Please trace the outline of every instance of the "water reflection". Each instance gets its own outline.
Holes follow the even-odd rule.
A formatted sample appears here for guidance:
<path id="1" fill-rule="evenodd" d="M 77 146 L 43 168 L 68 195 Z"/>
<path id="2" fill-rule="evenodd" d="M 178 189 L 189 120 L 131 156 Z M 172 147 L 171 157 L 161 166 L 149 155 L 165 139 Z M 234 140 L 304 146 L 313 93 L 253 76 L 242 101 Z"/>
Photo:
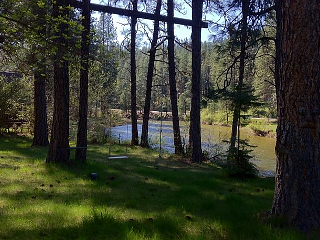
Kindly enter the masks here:
<path id="1" fill-rule="evenodd" d="M 240 134 L 242 139 L 248 139 L 250 144 L 255 146 L 253 153 L 254 157 L 253 162 L 255 164 L 261 169 L 265 171 L 275 171 L 275 139 L 264 137 L 253 136 L 243 131 Z M 212 125 L 202 125 L 202 146 L 204 150 L 212 151 L 213 148 L 218 146 L 226 151 L 227 146 L 222 140 L 228 140 L 230 136 L 230 128 L 228 127 Z M 165 151 L 172 153 L 174 152 L 172 122 L 163 122 L 162 127 L 162 146 Z M 131 124 L 126 125 L 111 127 L 111 136 L 118 139 L 122 142 L 131 140 Z M 159 148 L 161 123 L 157 121 L 153 121 L 149 123 L 149 139 L 152 147 Z M 182 140 L 185 145 L 188 143 L 188 126 L 181 126 L 181 130 Z M 139 138 L 142 130 L 142 126 L 139 122 L 138 126 Z"/>

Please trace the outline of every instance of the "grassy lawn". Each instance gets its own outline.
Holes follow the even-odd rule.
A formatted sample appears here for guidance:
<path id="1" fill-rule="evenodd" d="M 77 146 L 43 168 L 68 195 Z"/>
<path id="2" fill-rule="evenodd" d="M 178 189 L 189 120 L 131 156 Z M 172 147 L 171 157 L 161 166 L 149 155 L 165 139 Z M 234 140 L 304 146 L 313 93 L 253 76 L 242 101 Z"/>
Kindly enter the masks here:
<path id="1" fill-rule="evenodd" d="M 90 145 L 88 149 L 88 162 L 86 166 L 71 168 L 45 164 L 47 148 L 31 148 L 31 139 L 20 137 L 0 138 L 0 239 L 165 239 L 304 239 L 297 232 L 287 229 L 273 228 L 268 224 L 260 221 L 257 215 L 270 209 L 273 197 L 274 181 L 270 179 L 257 179 L 243 180 L 227 178 L 222 170 L 212 166 L 192 166 L 167 158 L 159 160 L 155 152 L 139 148 L 128 148 L 129 159 L 107 160 L 108 147 L 101 145 Z M 112 146 L 111 154 L 126 154 L 126 149 L 122 146 Z M 99 179 L 92 181 L 89 176 L 91 172 L 98 172 Z"/>

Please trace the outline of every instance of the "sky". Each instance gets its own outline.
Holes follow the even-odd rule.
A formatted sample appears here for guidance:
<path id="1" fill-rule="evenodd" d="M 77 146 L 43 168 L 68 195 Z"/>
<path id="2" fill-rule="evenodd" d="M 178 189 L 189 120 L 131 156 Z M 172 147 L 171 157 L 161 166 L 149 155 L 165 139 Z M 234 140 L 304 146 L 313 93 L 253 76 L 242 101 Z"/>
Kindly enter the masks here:
<path id="1" fill-rule="evenodd" d="M 185 26 L 179 25 L 175 25 L 175 36 L 180 39 L 190 38 L 191 36 L 191 29 L 189 26 L 189 28 Z M 124 37 L 121 33 L 124 27 L 123 27 L 121 23 L 125 23 L 126 21 L 125 19 L 120 17 L 119 15 L 113 14 L 113 18 L 114 24 L 117 30 L 118 41 L 121 42 L 124 38 Z M 186 14 L 178 13 L 180 12 L 175 11 L 174 16 L 177 17 L 186 19 L 190 19 L 192 18 L 191 13 L 191 8 L 188 6 L 186 6 Z M 209 30 L 210 29 L 202 29 L 202 41 L 209 41 L 209 39 L 211 34 Z M 98 3 L 99 5 L 100 0 L 91 0 L 91 3 Z M 153 21 L 148 20 L 147 22 L 151 24 L 151 29 L 153 29 Z M 99 14 L 95 13 L 93 16 L 97 18 Z"/>

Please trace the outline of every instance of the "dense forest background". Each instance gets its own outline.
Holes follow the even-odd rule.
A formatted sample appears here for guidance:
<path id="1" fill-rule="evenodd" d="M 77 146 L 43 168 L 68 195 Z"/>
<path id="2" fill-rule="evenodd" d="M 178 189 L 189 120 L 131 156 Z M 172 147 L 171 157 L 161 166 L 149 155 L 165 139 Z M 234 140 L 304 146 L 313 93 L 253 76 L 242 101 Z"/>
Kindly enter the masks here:
<path id="1" fill-rule="evenodd" d="M 109 118 L 110 113 L 109 109 L 120 109 L 127 112 L 130 108 L 130 54 L 127 48 L 129 41 L 117 42 L 117 32 L 111 14 L 103 14 L 93 20 L 92 41 L 90 48 L 89 94 L 89 116 Z M 234 62 L 239 50 L 234 44 L 236 40 L 229 37 L 212 35 L 212 42 L 202 42 L 201 88 L 202 98 L 201 110 L 202 122 L 212 124 L 216 123 L 223 124 L 230 124 L 232 113 L 232 94 L 237 85 L 238 69 Z M 32 56 L 32 48 L 24 34 L 31 34 L 24 29 L 20 34 L 23 41 L 14 43 L 9 50 L 2 42 L 1 57 L 0 66 L 1 74 L 7 81 L 1 81 L 1 116 L 14 114 L 33 124 L 33 73 L 30 64 Z M 256 117 L 276 118 L 276 103 L 274 79 L 274 57 L 275 51 L 274 42 L 268 42 L 252 44 L 249 49 L 246 64 L 245 81 L 252 95 L 257 96 L 260 105 L 250 108 L 245 114 Z M 192 66 L 191 57 L 191 38 L 180 39 L 177 35 L 175 46 L 176 76 L 180 119 L 186 119 L 190 110 Z M 152 92 L 151 110 L 171 111 L 169 92 L 169 85 L 167 47 L 167 43 L 162 43 L 158 48 L 156 59 Z M 136 54 L 137 68 L 137 108 L 142 112 L 145 98 L 146 80 L 150 46 L 145 37 L 146 28 L 142 26 L 138 34 L 141 44 L 137 44 L 138 49 Z M 76 121 L 78 112 L 79 86 L 79 57 L 73 53 L 70 63 L 70 118 Z M 48 113 L 49 127 L 53 109 L 53 78 L 52 69 L 47 68 L 46 95 L 48 106 Z M 268 36 L 275 37 L 275 22 L 271 19 L 266 27 Z M 16 24 L 10 31 L 21 31 Z M 18 72 L 19 81 L 10 81 L 16 77 Z M 79 20 L 75 14 L 75 23 Z M 75 43 L 80 39 L 74 39 Z M 162 38 L 166 38 L 164 33 Z M 30 130 L 34 129 L 30 125 Z"/>
<path id="2" fill-rule="evenodd" d="M 149 111 L 166 112 L 165 116 L 172 119 L 175 153 L 181 155 L 185 154 L 191 158 L 193 162 L 201 162 L 203 155 L 201 148 L 201 130 L 200 123 L 231 126 L 230 148 L 228 158 L 236 157 L 237 166 L 248 164 L 248 152 L 239 149 L 249 145 L 240 139 L 240 126 L 249 124 L 252 118 L 276 118 L 276 105 L 274 77 L 275 56 L 275 16 L 272 1 L 237 1 L 223 2 L 207 1 L 203 4 L 192 5 L 192 19 L 182 22 L 192 28 L 191 38 L 180 38 L 174 35 L 174 21 L 179 19 L 161 21 L 156 17 L 165 16 L 174 19 L 174 10 L 184 13 L 190 5 L 189 1 L 165 2 L 159 0 L 151 3 L 147 1 L 115 2 L 109 1 L 103 4 L 118 6 L 117 12 L 129 7 L 134 14 L 153 11 L 154 27 L 133 15 L 126 15 L 122 34 L 124 38 L 120 43 L 110 10 L 103 11 L 104 5 L 95 5 L 100 13 L 90 14 L 93 5 L 89 1 L 75 2 L 61 0 L 52 4 L 45 1 L 24 2 L 24 6 L 8 0 L 3 5 L 1 17 L 3 29 L 1 36 L 1 48 L 3 84 L 0 116 L 2 127 L 19 122 L 27 123 L 30 133 L 34 135 L 34 145 L 45 146 L 49 144 L 48 135 L 51 138 L 47 161 L 69 162 L 69 139 L 77 139 L 77 158 L 85 162 L 87 141 L 97 141 L 104 136 L 106 126 L 118 125 L 121 118 L 131 119 L 132 127 L 131 144 L 149 148 L 148 137 L 148 118 L 160 119 L 158 115 Z M 183 150 L 179 124 L 180 119 L 189 122 L 189 138 L 187 146 Z M 205 26 L 212 30 L 211 42 L 201 42 L 201 30 Z M 253 126 L 253 134 L 266 135 L 275 130 L 262 130 Z M 219 20 L 209 20 L 210 24 L 201 21 L 203 13 L 214 16 Z M 141 139 L 139 139 L 137 121 L 139 117 L 143 119 Z M 19 75 L 15 82 L 11 79 Z"/>

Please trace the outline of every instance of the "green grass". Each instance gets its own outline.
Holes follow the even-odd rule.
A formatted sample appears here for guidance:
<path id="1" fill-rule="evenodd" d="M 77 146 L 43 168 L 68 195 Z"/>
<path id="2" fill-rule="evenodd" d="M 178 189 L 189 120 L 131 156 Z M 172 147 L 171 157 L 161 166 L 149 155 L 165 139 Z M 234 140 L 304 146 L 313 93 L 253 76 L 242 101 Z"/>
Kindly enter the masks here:
<path id="1" fill-rule="evenodd" d="M 257 215 L 270 209 L 273 196 L 274 181 L 269 179 L 257 179 L 243 180 L 227 178 L 224 171 L 213 166 L 191 166 L 168 158 L 161 160 L 157 159 L 157 153 L 136 147 L 128 150 L 129 159 L 107 160 L 108 146 L 90 145 L 88 149 L 88 164 L 71 169 L 66 167 L 45 164 L 46 148 L 31 148 L 31 139 L 20 137 L 2 138 L 0 144 L 0 239 L 165 239 L 304 239 L 298 233 L 289 229 L 272 228 L 269 223 L 262 223 Z M 125 146 L 112 146 L 111 150 L 112 154 L 125 154 Z M 98 172 L 99 178 L 94 181 L 89 179 L 90 172 Z"/>

